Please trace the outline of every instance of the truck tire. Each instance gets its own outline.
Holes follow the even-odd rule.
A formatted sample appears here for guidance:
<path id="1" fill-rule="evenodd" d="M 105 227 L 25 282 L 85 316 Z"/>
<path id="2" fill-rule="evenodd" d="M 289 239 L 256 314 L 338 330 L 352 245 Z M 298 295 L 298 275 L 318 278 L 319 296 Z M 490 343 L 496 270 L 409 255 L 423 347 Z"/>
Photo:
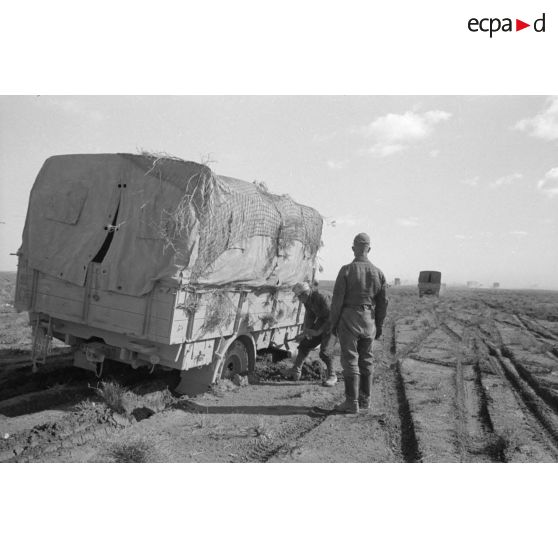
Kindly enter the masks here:
<path id="1" fill-rule="evenodd" d="M 227 351 L 223 364 L 221 378 L 226 379 L 230 379 L 236 374 L 247 374 L 249 370 L 249 359 L 248 352 L 243 342 L 239 340 L 235 340 L 231 345 Z"/>

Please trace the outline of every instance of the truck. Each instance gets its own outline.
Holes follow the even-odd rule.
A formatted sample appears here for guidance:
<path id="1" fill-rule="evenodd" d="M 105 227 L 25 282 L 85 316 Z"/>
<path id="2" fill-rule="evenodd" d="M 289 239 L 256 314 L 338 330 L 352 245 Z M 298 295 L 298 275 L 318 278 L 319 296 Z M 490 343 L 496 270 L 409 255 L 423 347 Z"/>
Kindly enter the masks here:
<path id="1" fill-rule="evenodd" d="M 254 372 L 257 351 L 269 351 L 285 356 L 290 342 L 300 333 L 305 309 L 292 293 L 294 283 L 313 280 L 324 221 L 316 209 L 296 203 L 290 196 L 272 194 L 263 183 L 249 182 L 215 174 L 208 166 L 168 156 L 117 153 L 52 156 L 45 161 L 32 187 L 18 260 L 15 309 L 28 312 L 33 334 L 33 365 L 44 363 L 53 337 L 72 347 L 74 365 L 102 374 L 105 361 L 114 361 L 137 367 L 176 369 L 181 372 L 177 392 L 192 395 L 203 392 L 220 379 Z"/>
<path id="2" fill-rule="evenodd" d="M 425 295 L 434 295 L 439 297 L 441 285 L 441 272 L 437 271 L 424 270 L 419 272 L 418 285 L 419 298 Z"/>

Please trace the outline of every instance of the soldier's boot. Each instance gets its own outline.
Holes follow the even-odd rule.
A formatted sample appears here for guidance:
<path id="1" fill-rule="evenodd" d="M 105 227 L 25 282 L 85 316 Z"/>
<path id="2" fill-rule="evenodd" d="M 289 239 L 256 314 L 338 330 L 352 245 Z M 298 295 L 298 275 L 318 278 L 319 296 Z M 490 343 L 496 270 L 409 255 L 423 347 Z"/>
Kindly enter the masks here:
<path id="1" fill-rule="evenodd" d="M 290 379 L 295 381 L 299 381 L 301 377 L 302 373 L 302 366 L 304 362 L 310 351 L 309 349 L 299 349 L 293 367 L 288 370 L 285 375 L 287 379 Z"/>
<path id="2" fill-rule="evenodd" d="M 368 411 L 371 407 L 371 391 L 372 375 L 361 375 L 360 379 L 359 394 L 359 406 L 361 411 Z"/>
<path id="3" fill-rule="evenodd" d="M 351 376 L 345 376 L 345 401 L 339 405 L 335 406 L 333 410 L 338 413 L 351 414 L 357 414 L 359 411 L 359 403 L 358 399 L 359 389 L 359 385 L 360 375 L 353 375 Z"/>
<path id="4" fill-rule="evenodd" d="M 332 387 L 336 385 L 338 381 L 337 375 L 333 369 L 331 362 L 327 363 L 326 362 L 327 370 L 327 376 L 322 383 L 322 386 L 327 387 Z"/>

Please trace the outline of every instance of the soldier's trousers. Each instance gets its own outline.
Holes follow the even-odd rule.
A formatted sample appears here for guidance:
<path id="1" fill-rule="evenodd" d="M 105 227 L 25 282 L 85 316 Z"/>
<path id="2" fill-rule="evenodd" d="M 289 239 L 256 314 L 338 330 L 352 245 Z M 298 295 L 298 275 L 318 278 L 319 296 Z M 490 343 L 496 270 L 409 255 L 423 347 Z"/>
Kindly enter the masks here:
<path id="1" fill-rule="evenodd" d="M 319 355 L 321 359 L 325 364 L 328 370 L 331 370 L 332 364 L 332 355 L 334 346 L 338 338 L 330 332 L 310 339 L 303 339 L 298 346 L 298 354 L 295 363 L 295 367 L 301 367 L 303 362 L 309 354 L 311 350 L 320 345 L 320 350 Z"/>
<path id="2" fill-rule="evenodd" d="M 376 331 L 374 320 L 370 306 L 364 306 L 356 308 L 348 307 L 343 308 L 337 327 L 337 332 L 341 349 L 341 361 L 346 388 L 346 393 L 349 398 L 358 397 L 359 391 L 366 397 L 370 397 L 370 392 L 373 370 L 373 360 L 372 345 Z"/>

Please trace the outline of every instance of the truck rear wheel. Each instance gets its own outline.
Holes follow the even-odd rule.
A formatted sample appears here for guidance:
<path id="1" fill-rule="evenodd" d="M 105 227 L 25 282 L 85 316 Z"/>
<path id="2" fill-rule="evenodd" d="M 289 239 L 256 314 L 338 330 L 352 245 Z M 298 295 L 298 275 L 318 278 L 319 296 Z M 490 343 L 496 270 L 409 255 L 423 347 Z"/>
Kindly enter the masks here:
<path id="1" fill-rule="evenodd" d="M 247 349 L 243 342 L 239 340 L 235 340 L 231 345 L 227 351 L 224 361 L 221 376 L 221 378 L 228 379 L 232 378 L 236 374 L 240 374 L 240 375 L 248 373 L 249 369 L 249 358 Z"/>

